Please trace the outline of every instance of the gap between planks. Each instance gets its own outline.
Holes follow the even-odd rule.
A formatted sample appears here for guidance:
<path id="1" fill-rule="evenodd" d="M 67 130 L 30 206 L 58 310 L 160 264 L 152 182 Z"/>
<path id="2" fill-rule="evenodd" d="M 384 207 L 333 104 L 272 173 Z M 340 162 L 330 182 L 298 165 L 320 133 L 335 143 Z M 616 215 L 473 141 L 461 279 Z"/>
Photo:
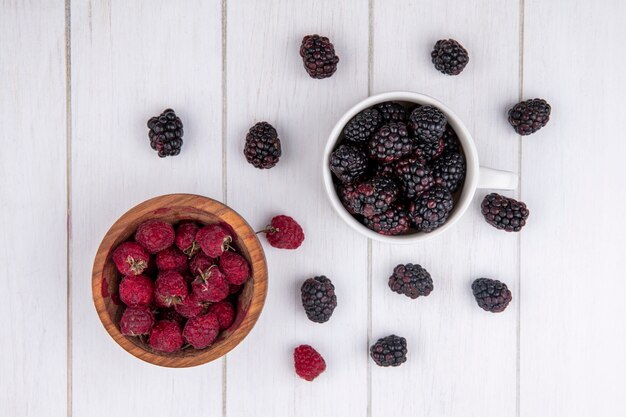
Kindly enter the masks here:
<path id="1" fill-rule="evenodd" d="M 72 91 L 71 86 L 71 0 L 65 0 L 64 6 L 65 10 L 64 33 L 65 31 L 65 55 L 66 75 L 65 80 L 66 86 L 66 98 L 65 102 L 66 122 L 66 272 L 67 276 L 66 281 L 66 330 L 67 334 L 66 343 L 66 407 L 67 416 L 71 417 L 73 413 L 73 406 L 72 385 L 73 379 L 72 375 L 73 367 L 72 358 L 73 354 L 72 313 L 72 218 L 71 210 L 72 190 L 71 178 L 72 166 L 72 160 L 71 156 L 72 150 L 72 108 L 71 95 Z"/>

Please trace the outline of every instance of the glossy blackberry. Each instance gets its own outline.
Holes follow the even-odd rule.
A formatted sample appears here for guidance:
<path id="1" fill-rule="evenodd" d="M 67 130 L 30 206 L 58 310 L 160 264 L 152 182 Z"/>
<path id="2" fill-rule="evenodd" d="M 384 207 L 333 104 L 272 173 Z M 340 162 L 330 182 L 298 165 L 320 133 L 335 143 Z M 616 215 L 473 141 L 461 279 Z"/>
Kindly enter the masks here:
<path id="1" fill-rule="evenodd" d="M 408 122 L 409 129 L 416 138 L 418 142 L 421 141 L 432 143 L 436 143 L 444 134 L 447 123 L 447 118 L 440 110 L 432 106 L 420 106 L 411 112 Z"/>
<path id="2" fill-rule="evenodd" d="M 445 187 L 452 193 L 456 192 L 462 184 L 465 177 L 466 166 L 464 158 L 462 154 L 454 152 L 449 152 L 432 162 L 432 170 L 435 183 Z"/>
<path id="3" fill-rule="evenodd" d="M 436 69 L 441 72 L 448 75 L 457 75 L 461 73 L 469 61 L 469 55 L 466 49 L 458 42 L 452 39 L 442 40 L 437 41 L 431 54 L 432 61 Z"/>
<path id="4" fill-rule="evenodd" d="M 377 160 L 381 163 L 390 163 L 414 152 L 415 146 L 413 139 L 409 135 L 406 125 L 401 122 L 390 122 L 376 131 L 368 143 L 370 157 Z"/>
<path id="5" fill-rule="evenodd" d="M 405 233 L 409 230 L 410 224 L 410 220 L 408 216 L 408 212 L 401 206 L 397 205 L 389 207 L 385 212 L 367 217 L 364 218 L 364 223 L 366 227 L 382 235 L 397 235 Z"/>
<path id="6" fill-rule="evenodd" d="M 495 193 L 491 193 L 484 198 L 481 205 L 481 210 L 484 217 L 487 222 L 498 229 L 510 232 L 518 232 L 523 228 L 529 215 L 529 211 L 525 203 Z"/>
<path id="7" fill-rule="evenodd" d="M 368 167 L 368 158 L 365 152 L 359 147 L 347 144 L 342 144 L 330 155 L 330 169 L 342 183 L 351 183 L 361 178 L 365 173 Z"/>
<path id="8" fill-rule="evenodd" d="M 413 156 L 399 161 L 394 165 L 394 172 L 401 185 L 402 191 L 404 196 L 410 199 L 419 195 L 431 188 L 434 184 L 434 180 L 431 169 L 418 158 Z"/>
<path id="9" fill-rule="evenodd" d="M 391 290 L 399 294 L 403 294 L 408 297 L 414 299 L 418 298 L 420 296 L 428 296 L 434 288 L 432 279 L 428 271 L 419 265 L 410 263 L 406 264 L 400 264 L 395 267 L 392 274 L 389 278 L 388 284 Z"/>
<path id="10" fill-rule="evenodd" d="M 408 354 L 406 339 L 392 334 L 386 337 L 378 339 L 376 343 L 370 347 L 370 356 L 378 366 L 387 367 L 391 366 L 394 367 L 399 366 L 407 360 L 407 352 Z"/>
<path id="11" fill-rule="evenodd" d="M 255 167 L 261 169 L 268 169 L 274 167 L 278 162 L 282 152 L 280 140 L 274 127 L 266 122 L 259 122 L 250 128 L 245 140 L 244 153 L 247 161 Z"/>
<path id="12" fill-rule="evenodd" d="M 183 142 L 183 125 L 181 120 L 172 109 L 166 109 L 157 117 L 150 118 L 148 122 L 150 145 L 157 152 L 159 157 L 174 156 L 179 155 Z"/>
<path id="13" fill-rule="evenodd" d="M 444 152 L 445 148 L 445 142 L 443 137 L 437 141 L 432 143 L 423 141 L 416 141 L 416 154 L 419 159 L 426 163 L 427 163 L 440 156 Z"/>
<path id="14" fill-rule="evenodd" d="M 518 134 L 523 135 L 529 135 L 537 131 L 546 125 L 550 119 L 551 107 L 545 100 L 537 98 L 520 102 L 508 111 L 508 120 Z"/>
<path id="15" fill-rule="evenodd" d="M 443 225 L 447 219 L 449 214 L 453 207 L 453 199 L 451 194 L 445 187 L 435 186 L 418 197 L 409 205 L 409 215 L 415 228 L 420 231 L 428 233 Z"/>
<path id="16" fill-rule="evenodd" d="M 472 284 L 472 288 L 473 294 L 478 304 L 483 310 L 495 313 L 504 311 L 508 305 L 512 300 L 512 295 L 506 284 L 499 281 L 486 278 L 478 278 Z"/>
<path id="17" fill-rule="evenodd" d="M 376 176 L 369 180 L 353 186 L 344 187 L 341 192 L 344 203 L 349 206 L 348 211 L 368 217 L 384 212 L 396 201 L 399 195 L 399 188 L 395 182 L 389 178 L 380 176 Z"/>
<path id="18" fill-rule="evenodd" d="M 344 138 L 349 141 L 357 143 L 367 143 L 367 142 L 375 131 L 381 124 L 382 118 L 379 112 L 374 109 L 367 109 L 357 114 L 344 128 Z"/>
<path id="19" fill-rule="evenodd" d="M 337 305 L 337 298 L 335 294 L 335 288 L 330 279 L 325 276 L 319 276 L 307 279 L 302 285 L 301 290 L 301 297 L 303 306 L 308 318 L 313 322 L 322 323 L 328 321 Z"/>
<path id="20" fill-rule="evenodd" d="M 405 122 L 407 118 L 407 112 L 405 107 L 401 104 L 397 102 L 388 101 L 375 105 L 374 107 L 380 114 L 382 118 L 385 123 L 393 121 L 394 122 Z"/>
<path id="21" fill-rule="evenodd" d="M 460 143 L 458 137 L 456 133 L 448 123 L 442 137 L 444 141 L 444 152 L 460 152 L 461 146 L 460 148 Z"/>
<path id="22" fill-rule="evenodd" d="M 323 79 L 332 76 L 336 70 L 339 58 L 335 53 L 334 46 L 327 37 L 322 37 L 316 34 L 314 35 L 308 35 L 303 38 L 300 50 L 300 56 L 302 57 L 304 66 L 310 77 L 318 79 Z"/>

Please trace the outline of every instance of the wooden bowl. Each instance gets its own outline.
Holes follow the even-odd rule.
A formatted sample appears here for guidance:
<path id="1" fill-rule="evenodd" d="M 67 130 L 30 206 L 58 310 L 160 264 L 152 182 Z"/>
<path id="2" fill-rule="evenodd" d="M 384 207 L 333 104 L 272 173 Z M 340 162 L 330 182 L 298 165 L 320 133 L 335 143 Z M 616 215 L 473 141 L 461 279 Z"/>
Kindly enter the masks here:
<path id="1" fill-rule="evenodd" d="M 254 231 L 240 215 L 226 205 L 212 199 L 196 195 L 182 194 L 171 194 L 150 199 L 132 208 L 117 220 L 108 231 L 101 243 L 95 258 L 92 274 L 92 293 L 95 307 L 102 323 L 112 338 L 124 349 L 138 358 L 155 365 L 178 368 L 197 366 L 214 360 L 226 354 L 241 342 L 251 330 L 260 315 L 267 294 L 267 265 L 262 247 Z M 139 338 L 122 335 L 118 324 L 124 309 L 117 296 L 118 285 L 121 277 L 112 260 L 112 251 L 121 243 L 132 237 L 140 224 L 149 219 L 158 219 L 171 223 L 175 223 L 182 220 L 194 220 L 203 224 L 226 223 L 234 231 L 235 237 L 234 243 L 240 254 L 247 259 L 251 267 L 251 278 L 247 281 L 238 298 L 235 321 L 229 329 L 222 331 L 214 343 L 203 350 L 187 349 L 170 354 L 155 351 Z"/>

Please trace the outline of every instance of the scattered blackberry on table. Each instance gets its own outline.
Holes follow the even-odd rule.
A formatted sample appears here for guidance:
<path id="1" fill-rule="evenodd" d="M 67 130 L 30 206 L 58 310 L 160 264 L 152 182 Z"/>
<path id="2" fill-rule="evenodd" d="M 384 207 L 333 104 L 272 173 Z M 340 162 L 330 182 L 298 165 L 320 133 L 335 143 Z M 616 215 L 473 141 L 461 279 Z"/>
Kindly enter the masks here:
<path id="1" fill-rule="evenodd" d="M 343 200 L 349 207 L 348 211 L 370 217 L 376 214 L 379 214 L 387 210 L 391 204 L 395 202 L 399 196 L 399 187 L 392 179 L 380 176 L 376 176 L 369 180 L 361 183 L 353 187 L 346 187 L 343 191 Z"/>
<path id="2" fill-rule="evenodd" d="M 330 159 L 330 169 L 342 183 L 351 183 L 361 178 L 365 174 L 368 167 L 368 157 L 364 150 L 356 146 L 348 144 L 342 144 L 332 152 Z"/>
<path id="3" fill-rule="evenodd" d="M 436 69 L 442 73 L 448 75 L 457 75 L 461 73 L 469 61 L 469 55 L 466 49 L 457 41 L 453 39 L 444 40 L 446 39 L 437 41 L 431 54 L 432 61 Z"/>
<path id="4" fill-rule="evenodd" d="M 370 356 L 378 366 L 387 367 L 391 366 L 394 367 L 399 366 L 407 361 L 407 346 L 406 339 L 392 334 L 386 337 L 378 339 L 376 343 L 370 347 Z"/>
<path id="5" fill-rule="evenodd" d="M 367 143 L 370 137 L 379 126 L 383 120 L 380 113 L 375 109 L 367 109 L 360 112 L 348 122 L 344 129 L 344 138 L 349 141 L 356 143 Z"/>
<path id="6" fill-rule="evenodd" d="M 294 349 L 294 365 L 296 374 L 307 381 L 311 381 L 324 372 L 326 368 L 326 364 L 322 356 L 313 348 L 309 345 L 301 345 Z"/>
<path id="7" fill-rule="evenodd" d="M 444 152 L 460 152 L 460 143 L 458 137 L 456 133 L 448 123 L 445 129 L 442 139 L 444 140 Z"/>
<path id="8" fill-rule="evenodd" d="M 409 205 L 409 215 L 413 224 L 419 231 L 430 232 L 443 225 L 446 221 L 450 212 L 453 207 L 453 199 L 451 194 L 447 188 L 439 186 L 435 186 L 418 197 Z"/>
<path id="9" fill-rule="evenodd" d="M 335 52 L 334 46 L 327 37 L 322 37 L 316 34 L 304 36 L 300 49 L 300 56 L 302 57 L 304 66 L 310 77 L 318 79 L 323 79 L 332 76 L 336 70 L 339 59 Z"/>
<path id="10" fill-rule="evenodd" d="M 157 152 L 159 157 L 174 156 L 179 155 L 183 142 L 183 125 L 181 120 L 172 109 L 166 109 L 157 117 L 153 117 L 148 120 L 147 125 L 149 132 L 150 146 Z"/>
<path id="11" fill-rule="evenodd" d="M 410 157 L 399 161 L 393 166 L 394 172 L 402 187 L 403 195 L 410 199 L 417 196 L 431 188 L 434 184 L 434 180 L 431 169 L 416 157 Z"/>
<path id="12" fill-rule="evenodd" d="M 406 125 L 402 122 L 391 122 L 380 127 L 371 138 L 368 143 L 370 157 L 377 160 L 381 163 L 390 163 L 414 152 L 415 146 L 413 139 L 410 136 Z"/>
<path id="13" fill-rule="evenodd" d="M 416 154 L 419 159 L 427 163 L 434 159 L 438 158 L 445 150 L 445 142 L 443 137 L 436 142 L 432 142 L 418 141 L 416 144 Z"/>
<path id="14" fill-rule="evenodd" d="M 337 298 L 335 294 L 335 288 L 330 279 L 325 276 L 318 276 L 316 277 L 307 279 L 301 286 L 301 297 L 303 306 L 308 318 L 313 322 L 322 323 L 328 321 L 337 305 Z"/>
<path id="15" fill-rule="evenodd" d="M 436 143 L 443 135 L 445 131 L 447 123 L 447 118 L 440 110 L 432 106 L 420 106 L 411 112 L 408 122 L 408 128 L 418 141 L 423 141 L 432 143 Z"/>
<path id="16" fill-rule="evenodd" d="M 498 229 L 510 232 L 518 232 L 523 228 L 529 215 L 529 211 L 525 203 L 495 193 L 491 193 L 484 198 L 481 205 L 481 210 L 484 217 L 487 222 Z"/>
<path id="17" fill-rule="evenodd" d="M 382 235 L 397 235 L 405 233 L 409 230 L 410 224 L 408 213 L 403 207 L 399 205 L 395 207 L 391 206 L 384 212 L 367 217 L 364 218 L 364 223 L 366 227 Z"/>
<path id="18" fill-rule="evenodd" d="M 512 299 L 512 295 L 506 284 L 499 281 L 486 278 L 478 278 L 472 284 L 472 290 L 475 298 L 478 304 L 483 310 L 495 313 L 504 311 Z"/>
<path id="19" fill-rule="evenodd" d="M 269 169 L 273 167 L 277 164 L 282 153 L 281 146 L 281 142 L 278 137 L 276 129 L 270 124 L 266 122 L 260 122 L 252 126 L 246 136 L 244 148 L 244 154 L 247 161 L 255 167 L 261 169 Z"/>
<path id="20" fill-rule="evenodd" d="M 449 152 L 434 161 L 432 165 L 432 170 L 435 183 L 445 187 L 452 193 L 457 192 L 465 177 L 465 171 L 466 169 L 465 160 L 462 154 L 454 152 Z"/>
<path id="21" fill-rule="evenodd" d="M 545 100 L 536 98 L 530 100 L 522 101 L 509 110 L 508 115 L 508 121 L 518 134 L 523 135 L 529 135 L 537 131 L 546 125 L 550 119 L 551 107 Z"/>
<path id="22" fill-rule="evenodd" d="M 405 122 L 407 117 L 407 112 L 405 107 L 401 103 L 389 101 L 387 102 L 380 103 L 374 106 L 374 109 L 378 111 L 381 115 L 382 119 L 385 123 L 392 122 Z"/>
<path id="23" fill-rule="evenodd" d="M 432 279 L 428 271 L 419 265 L 409 263 L 404 265 L 402 264 L 396 266 L 393 271 L 388 283 L 391 290 L 399 294 L 403 294 L 408 297 L 414 299 L 418 298 L 420 296 L 428 296 L 434 288 Z"/>

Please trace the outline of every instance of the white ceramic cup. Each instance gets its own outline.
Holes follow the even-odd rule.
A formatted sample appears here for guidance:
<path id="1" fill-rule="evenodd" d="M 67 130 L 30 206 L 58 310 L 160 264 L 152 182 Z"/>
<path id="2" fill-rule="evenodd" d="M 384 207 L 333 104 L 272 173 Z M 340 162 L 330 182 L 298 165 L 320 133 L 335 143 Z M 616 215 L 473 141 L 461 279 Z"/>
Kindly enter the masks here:
<path id="1" fill-rule="evenodd" d="M 326 191 L 333 208 L 345 222 L 358 232 L 365 236 L 382 242 L 406 244 L 417 242 L 440 234 L 452 227 L 467 210 L 478 188 L 501 189 L 516 189 L 518 182 L 518 176 L 514 173 L 486 168 L 479 165 L 478 154 L 473 140 L 469 132 L 458 116 L 449 108 L 434 98 L 422 94 L 410 92 L 388 92 L 368 97 L 349 109 L 339 120 L 333 128 L 324 151 L 322 171 Z M 425 105 L 430 105 L 436 107 L 446 115 L 449 123 L 458 136 L 466 161 L 466 174 L 464 184 L 456 203 L 445 224 L 429 233 L 417 232 L 411 234 L 392 236 L 381 235 L 369 229 L 352 216 L 343 206 L 338 197 L 329 166 L 330 155 L 341 137 L 345 125 L 358 113 L 379 103 L 387 101 L 395 101 Z"/>

